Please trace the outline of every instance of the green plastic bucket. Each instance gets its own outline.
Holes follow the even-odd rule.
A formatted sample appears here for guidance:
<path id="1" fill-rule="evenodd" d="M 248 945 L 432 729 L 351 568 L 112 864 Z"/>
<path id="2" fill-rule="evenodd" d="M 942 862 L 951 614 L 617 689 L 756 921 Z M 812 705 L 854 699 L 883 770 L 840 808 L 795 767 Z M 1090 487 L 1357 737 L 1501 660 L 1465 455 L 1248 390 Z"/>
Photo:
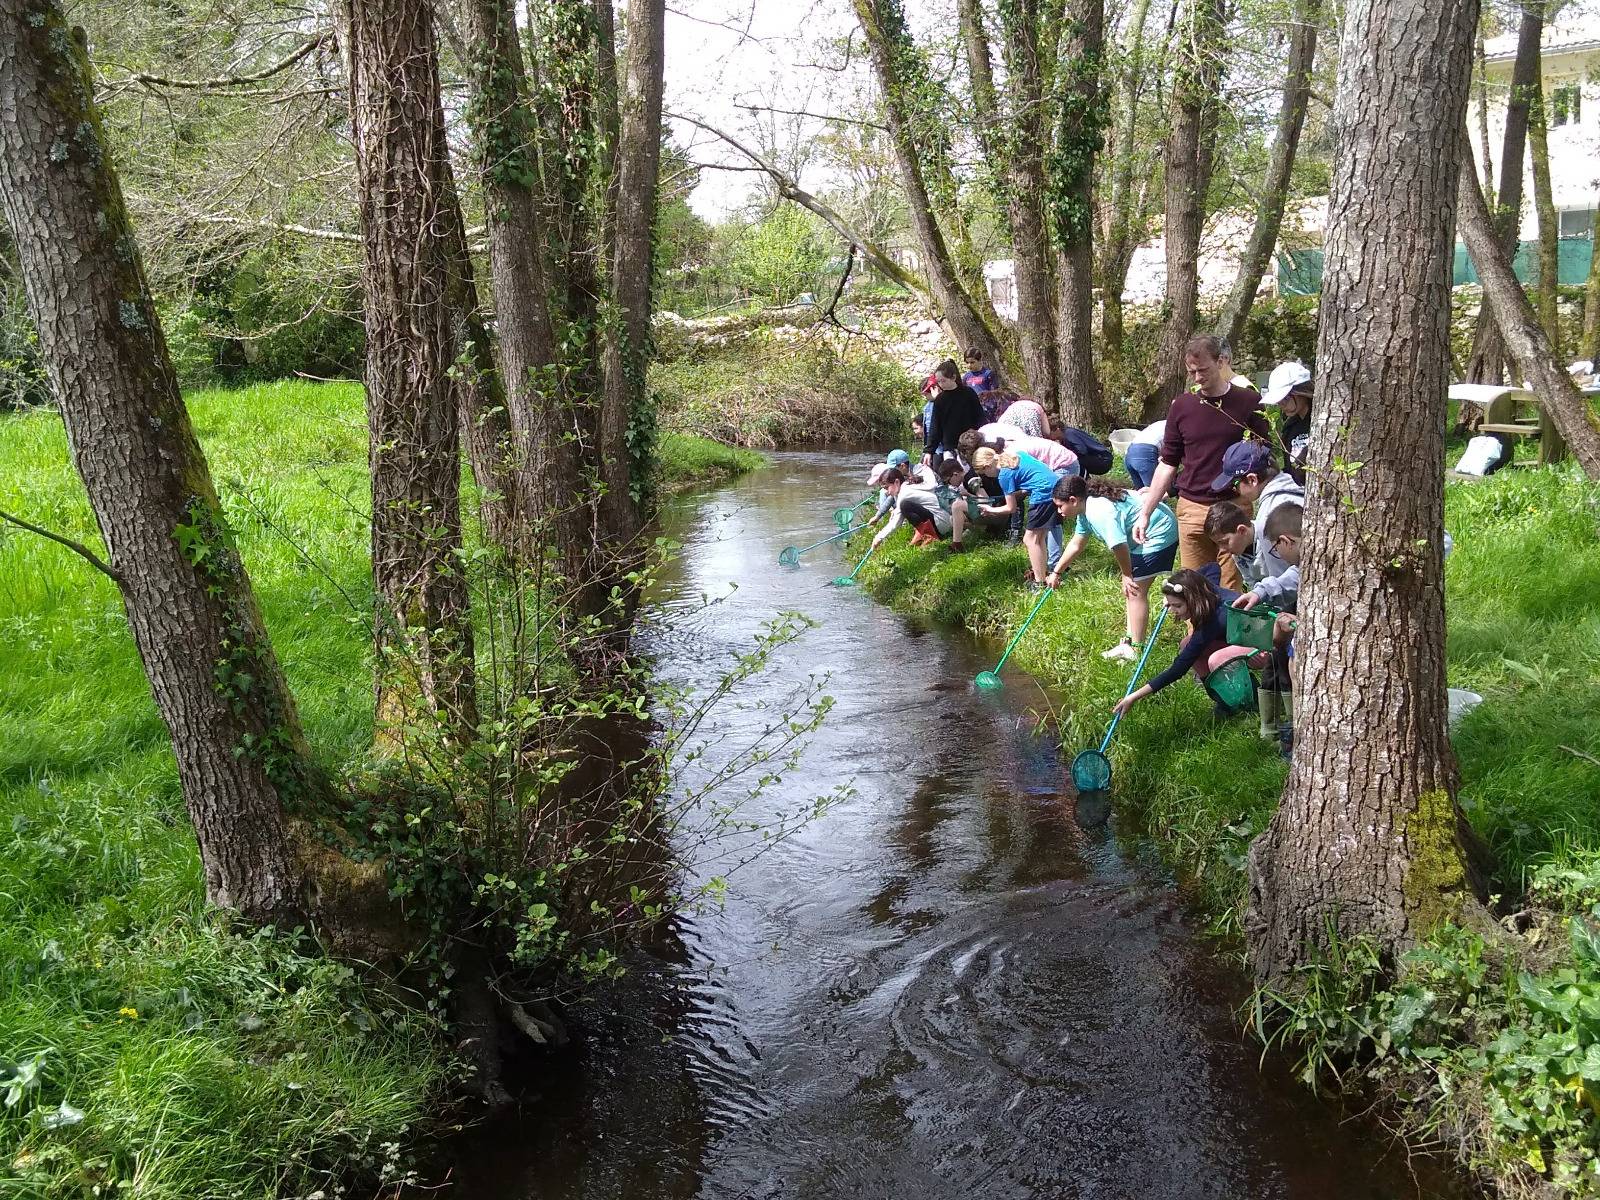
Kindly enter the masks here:
<path id="1" fill-rule="evenodd" d="M 1207 675 L 1204 681 L 1205 690 L 1219 703 L 1233 713 L 1255 707 L 1255 681 L 1244 656 L 1229 661 Z"/>
<path id="2" fill-rule="evenodd" d="M 1275 619 L 1278 614 L 1276 610 L 1262 607 L 1247 610 L 1228 607 L 1226 611 L 1226 640 L 1230 645 L 1245 646 L 1262 650 L 1271 650 L 1273 646 L 1272 636 Z"/>

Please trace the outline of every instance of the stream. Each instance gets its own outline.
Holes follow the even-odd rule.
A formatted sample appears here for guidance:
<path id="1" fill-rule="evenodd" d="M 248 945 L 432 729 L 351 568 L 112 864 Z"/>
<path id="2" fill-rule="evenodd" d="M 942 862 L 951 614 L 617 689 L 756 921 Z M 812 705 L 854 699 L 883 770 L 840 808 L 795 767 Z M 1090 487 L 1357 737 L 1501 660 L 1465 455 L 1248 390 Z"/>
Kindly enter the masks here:
<path id="1" fill-rule="evenodd" d="M 826 587 L 845 561 L 835 545 L 808 553 L 796 569 L 775 566 L 778 550 L 826 536 L 833 507 L 863 495 L 868 456 L 778 453 L 771 467 L 681 504 L 671 529 L 685 547 L 655 606 L 647 642 L 666 681 L 709 689 L 778 609 L 800 610 L 817 623 L 717 708 L 705 733 L 735 743 L 763 727 L 808 674 L 828 675 L 836 706 L 793 771 L 757 805 L 787 808 L 850 780 L 855 794 L 732 876 L 722 906 L 682 917 L 621 982 L 573 1011 L 575 1048 L 546 1063 L 519 1112 L 466 1134 L 454 1179 L 458 1195 L 491 1200 L 817 1200 L 837 1198 L 1403 1198 L 1461 1196 L 1453 1179 L 1425 1162 L 1412 1164 L 1379 1128 L 1314 1097 L 1241 1031 L 1236 1014 L 1248 984 L 1229 957 L 1197 931 L 1169 877 L 1132 843 L 1075 811 L 1066 756 L 1037 718 L 1050 701 L 1028 676 L 1008 671 L 1003 691 L 981 695 L 969 685 L 999 648 L 895 615 L 857 590 Z M 1121 615 L 1107 613 L 1108 640 Z"/>

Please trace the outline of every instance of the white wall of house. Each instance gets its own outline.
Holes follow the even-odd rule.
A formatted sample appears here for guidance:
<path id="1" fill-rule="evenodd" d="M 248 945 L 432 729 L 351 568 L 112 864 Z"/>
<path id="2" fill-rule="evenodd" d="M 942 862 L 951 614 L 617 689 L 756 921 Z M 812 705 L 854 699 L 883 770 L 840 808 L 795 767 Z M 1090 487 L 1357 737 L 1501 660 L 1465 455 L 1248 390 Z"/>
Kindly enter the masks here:
<path id="1" fill-rule="evenodd" d="M 1552 192 L 1564 237 L 1591 236 L 1600 185 L 1600 18 L 1590 6 L 1580 4 L 1569 10 L 1544 31 L 1542 43 L 1542 77 L 1548 121 Z M 1515 31 L 1486 42 L 1486 74 L 1489 85 L 1489 146 L 1498 190 L 1507 101 L 1516 47 Z M 1537 219 L 1533 203 L 1531 168 L 1525 159 L 1520 237 L 1528 242 L 1537 238 Z M 1484 162 L 1476 88 L 1468 117 L 1476 162 L 1481 176 Z"/>

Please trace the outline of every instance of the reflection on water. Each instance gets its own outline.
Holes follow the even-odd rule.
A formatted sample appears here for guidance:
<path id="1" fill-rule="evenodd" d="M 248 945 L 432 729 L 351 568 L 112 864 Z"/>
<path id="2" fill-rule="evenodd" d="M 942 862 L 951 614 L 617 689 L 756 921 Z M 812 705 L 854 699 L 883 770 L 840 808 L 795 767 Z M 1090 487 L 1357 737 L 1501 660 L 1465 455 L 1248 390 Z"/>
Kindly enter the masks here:
<path id="1" fill-rule="evenodd" d="M 1344 1121 L 1273 1068 L 1262 1071 L 1231 1014 L 1245 986 L 1194 937 L 1167 880 L 1125 858 L 1096 815 L 1077 811 L 1058 746 L 1034 729 L 1045 698 L 1025 676 L 1008 674 L 1003 692 L 980 695 L 967 685 L 995 648 L 915 627 L 855 591 L 825 587 L 844 561 L 837 546 L 814 551 L 794 570 L 774 565 L 779 549 L 825 536 L 832 508 L 860 494 L 868 460 L 779 455 L 773 467 L 706 497 L 684 516 L 685 555 L 648 635 L 667 680 L 710 688 L 776 610 L 797 610 L 818 622 L 714 714 L 708 734 L 735 746 L 758 731 L 807 677 L 826 677 L 838 704 L 791 777 L 760 803 L 782 810 L 849 780 L 856 794 L 734 877 L 724 908 L 679 919 L 661 948 L 638 956 L 627 979 L 574 1015 L 583 1035 L 569 1058 L 552 1063 L 520 1114 L 472 1134 L 456 1178 L 467 1194 L 505 1200 L 708 1198 L 1408 1197 L 1448 1195 L 1437 1179 L 1415 1180 L 1366 1125 Z"/>

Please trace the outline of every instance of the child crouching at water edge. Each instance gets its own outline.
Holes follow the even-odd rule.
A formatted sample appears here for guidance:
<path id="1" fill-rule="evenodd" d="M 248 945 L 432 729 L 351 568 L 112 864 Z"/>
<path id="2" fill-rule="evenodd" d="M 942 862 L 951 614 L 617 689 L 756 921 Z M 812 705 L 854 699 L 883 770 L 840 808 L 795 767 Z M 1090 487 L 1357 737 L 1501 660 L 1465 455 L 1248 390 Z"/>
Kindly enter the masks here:
<path id="1" fill-rule="evenodd" d="M 1162 597 L 1169 614 L 1188 623 L 1189 632 L 1172 664 L 1115 705 L 1115 712 L 1124 714 L 1138 702 L 1177 681 L 1187 671 L 1192 670 L 1215 702 L 1218 716 L 1230 715 L 1233 710 L 1218 697 L 1209 683 L 1210 676 L 1228 662 L 1251 654 L 1250 648 L 1228 645 L 1226 637 L 1225 603 L 1235 594 L 1220 587 L 1199 570 L 1185 569 L 1174 573 L 1161 585 Z"/>
<path id="2" fill-rule="evenodd" d="M 1126 634 L 1117 645 L 1102 653 L 1103 658 L 1136 661 L 1142 648 L 1149 617 L 1149 589 L 1157 575 L 1172 570 L 1179 536 L 1175 519 L 1166 504 L 1157 504 L 1151 515 L 1145 542 L 1141 546 L 1130 542 L 1130 530 L 1142 511 L 1142 496 L 1103 479 L 1071 476 L 1060 479 L 1053 490 L 1053 505 L 1064 523 L 1074 522 L 1074 533 L 1045 582 L 1049 588 L 1057 587 L 1063 574 L 1084 548 L 1091 533 L 1098 537 L 1114 555 L 1120 571 L 1126 606 Z"/>
<path id="3" fill-rule="evenodd" d="M 1033 587 L 1042 587 L 1047 572 L 1046 545 L 1051 528 L 1059 524 L 1059 517 L 1052 503 L 1053 491 L 1059 476 L 1044 464 L 1026 453 L 996 452 L 985 445 L 973 452 L 972 466 L 979 475 L 998 481 L 1004 500 L 1001 505 L 984 507 L 983 512 L 992 516 L 1007 515 L 1020 510 L 1022 497 L 1027 499 L 1026 521 L 1023 542 L 1029 557 Z"/>

